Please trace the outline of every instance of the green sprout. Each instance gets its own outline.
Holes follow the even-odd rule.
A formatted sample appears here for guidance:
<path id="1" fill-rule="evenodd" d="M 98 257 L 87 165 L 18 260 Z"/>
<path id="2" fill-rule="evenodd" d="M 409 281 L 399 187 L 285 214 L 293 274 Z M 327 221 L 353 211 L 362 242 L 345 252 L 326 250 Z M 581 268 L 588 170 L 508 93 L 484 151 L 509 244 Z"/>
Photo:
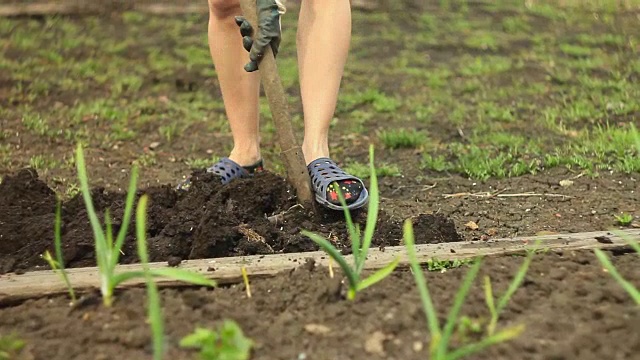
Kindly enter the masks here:
<path id="1" fill-rule="evenodd" d="M 487 326 L 487 331 L 488 335 L 494 335 L 499 317 L 513 295 L 523 282 L 536 250 L 532 249 L 527 251 L 527 256 L 506 291 L 498 301 L 497 306 L 496 307 L 491 282 L 489 275 L 484 277 L 484 282 L 485 300 L 490 312 L 491 317 L 488 325 Z"/>
<path id="2" fill-rule="evenodd" d="M 54 228 L 54 243 L 56 258 L 54 259 L 48 250 L 44 252 L 43 258 L 50 266 L 52 270 L 57 271 L 66 285 L 73 305 L 77 300 L 74 290 L 69 280 L 64 264 L 61 246 L 61 206 L 60 202 L 57 202 Z"/>
<path id="3" fill-rule="evenodd" d="M 602 265 L 606 270 L 620 285 L 632 298 L 637 305 L 640 306 L 640 291 L 630 282 L 623 277 L 617 270 L 605 253 L 600 249 L 595 249 L 594 251 L 596 256 Z M 640 244 L 635 240 L 631 239 L 623 234 L 618 232 L 618 235 L 623 238 L 632 249 L 640 256 Z"/>
<path id="4" fill-rule="evenodd" d="M 454 298 L 454 303 L 448 314 L 444 327 L 440 326 L 438 317 L 428 289 L 427 283 L 417 258 L 414 243 L 413 226 L 411 220 L 407 219 L 404 226 L 404 239 L 412 272 L 417 284 L 431 337 L 429 351 L 431 360 L 451 360 L 460 359 L 502 342 L 510 340 L 520 335 L 525 330 L 522 325 L 505 329 L 484 338 L 477 342 L 465 345 L 455 350 L 450 350 L 450 341 L 462 306 L 474 280 L 478 273 L 481 266 L 481 258 L 477 259 L 465 277 L 462 284 Z"/>
<path id="5" fill-rule="evenodd" d="M 153 342 L 153 360 L 161 360 L 163 356 L 164 332 L 164 328 L 159 296 L 157 286 L 153 279 L 153 275 L 150 271 L 146 241 L 146 212 L 148 200 L 148 195 L 144 194 L 139 200 L 136 217 L 137 244 L 138 252 L 143 270 L 144 275 L 146 282 L 148 301 L 148 312 L 149 320 L 152 332 Z"/>
<path id="6" fill-rule="evenodd" d="M 633 220 L 633 216 L 632 215 L 627 213 L 623 213 L 622 215 L 614 215 L 615 218 L 617 222 L 620 226 L 627 226 L 631 224 Z"/>
<path id="7" fill-rule="evenodd" d="M 354 267 L 350 266 L 341 254 L 329 241 L 317 234 L 306 231 L 300 232 L 308 237 L 321 247 L 334 260 L 338 263 L 345 274 L 349 283 L 348 300 L 354 300 L 357 293 L 374 284 L 382 280 L 392 273 L 400 261 L 399 257 L 365 279 L 361 279 L 361 276 L 373 237 L 378 216 L 379 202 L 378 186 L 374 163 L 374 153 L 373 146 L 370 146 L 370 168 L 371 172 L 370 187 L 370 198 L 368 206 L 367 222 L 365 227 L 364 236 L 361 236 L 359 227 L 355 226 L 353 222 L 342 193 L 338 190 L 339 199 L 343 207 L 351 242 L 354 262 Z"/>
<path id="8" fill-rule="evenodd" d="M 133 167 L 132 174 L 125 205 L 125 210 L 122 224 L 114 242 L 111 221 L 108 210 L 105 214 L 106 231 L 102 229 L 91 198 L 82 146 L 78 145 L 76 154 L 77 170 L 79 175 L 80 187 L 94 235 L 97 263 L 100 277 L 100 288 L 103 298 L 103 302 L 106 307 L 111 307 L 113 303 L 113 296 L 115 288 L 120 284 L 131 279 L 145 276 L 143 271 L 135 271 L 116 273 L 116 268 L 128 228 L 132 212 L 136 189 L 136 184 L 138 171 L 137 167 Z M 148 270 L 155 276 L 168 277 L 178 281 L 183 281 L 196 285 L 215 286 L 215 282 L 199 274 L 175 268 L 156 268 Z"/>
<path id="9" fill-rule="evenodd" d="M 246 360 L 250 358 L 253 343 L 251 339 L 245 337 L 240 326 L 230 320 L 226 320 L 219 326 L 217 331 L 199 327 L 192 333 L 181 339 L 180 346 L 186 348 L 200 348 L 200 360 Z"/>

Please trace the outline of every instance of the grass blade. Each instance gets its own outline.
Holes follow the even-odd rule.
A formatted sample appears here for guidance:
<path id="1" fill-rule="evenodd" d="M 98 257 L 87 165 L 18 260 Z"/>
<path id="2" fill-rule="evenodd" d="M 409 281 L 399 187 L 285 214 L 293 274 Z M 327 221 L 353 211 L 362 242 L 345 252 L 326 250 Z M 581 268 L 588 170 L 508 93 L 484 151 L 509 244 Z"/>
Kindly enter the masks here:
<path id="1" fill-rule="evenodd" d="M 494 298 L 492 288 L 491 281 L 489 276 L 484 276 L 484 285 L 485 301 L 489 310 L 491 317 L 492 321 L 490 323 L 488 327 L 488 331 L 489 335 L 493 335 L 493 330 L 491 325 L 494 321 L 492 320 L 497 319 L 497 312 L 495 306 Z"/>
<path id="2" fill-rule="evenodd" d="M 340 253 L 329 241 L 322 237 L 314 233 L 309 232 L 304 230 L 300 233 L 308 237 L 317 244 L 335 260 L 339 265 L 342 269 L 346 276 L 348 280 L 350 289 L 356 289 L 357 285 L 359 281 L 357 274 L 353 270 L 347 263 L 343 256 Z"/>
<path id="3" fill-rule="evenodd" d="M 454 329 L 458 316 L 463 304 L 478 273 L 482 264 L 481 258 L 479 258 L 466 274 L 462 284 L 459 289 L 454 298 L 454 303 L 448 315 L 441 340 L 438 347 L 438 358 L 443 358 L 447 351 L 448 343 Z"/>
<path id="4" fill-rule="evenodd" d="M 636 127 L 635 124 L 631 123 L 630 123 L 632 135 L 635 140 L 636 147 L 639 154 L 640 154 L 640 133 Z"/>
<path id="5" fill-rule="evenodd" d="M 106 255 L 107 263 L 110 269 L 112 269 L 111 264 L 114 251 L 113 246 L 113 241 L 112 224 L 110 214 L 110 210 L 107 208 L 105 211 L 104 216 L 106 245 L 106 251 L 107 249 Z"/>
<path id="6" fill-rule="evenodd" d="M 129 271 L 127 272 L 119 273 L 114 275 L 112 281 L 114 288 L 123 283 L 129 280 L 136 278 L 145 277 L 145 272 L 143 271 Z"/>
<path id="7" fill-rule="evenodd" d="M 76 165 L 80 184 L 80 188 L 94 235 L 96 254 L 96 261 L 100 273 L 101 285 L 101 291 L 105 305 L 109 306 L 111 301 L 111 294 L 112 288 L 110 285 L 112 280 L 106 256 L 106 242 L 104 233 L 95 211 L 91 197 L 83 152 L 81 144 L 78 144 L 76 154 Z"/>
<path id="8" fill-rule="evenodd" d="M 173 280 L 186 282 L 195 285 L 209 286 L 213 287 L 217 285 L 215 281 L 207 278 L 203 275 L 186 270 L 170 268 L 150 268 L 149 273 L 154 277 L 160 277 L 173 279 Z M 114 275 L 113 280 L 114 287 L 135 278 L 145 277 L 145 271 L 129 271 Z"/>
<path id="9" fill-rule="evenodd" d="M 161 306 L 157 286 L 149 270 L 147 249 L 146 242 L 146 210 L 148 197 L 145 195 L 141 197 L 138 207 L 136 216 L 137 234 L 137 244 L 138 252 L 146 279 L 148 300 L 148 314 L 152 332 L 153 340 L 153 360 L 159 360 L 163 359 L 164 329 Z"/>
<path id="10" fill-rule="evenodd" d="M 354 224 L 350 212 L 347 207 L 346 202 L 342 193 L 342 192 L 338 186 L 336 193 L 337 192 L 340 202 L 342 206 L 351 242 L 352 250 L 354 261 L 354 268 L 357 269 L 360 265 L 360 261 L 361 259 L 360 254 L 361 250 L 360 249 L 361 243 L 360 234 L 357 227 Z"/>
<path id="11" fill-rule="evenodd" d="M 613 265 L 603 251 L 599 249 L 594 249 L 595 254 L 603 266 L 609 273 L 629 294 L 636 303 L 638 305 L 640 305 L 640 291 L 637 290 L 634 285 L 627 281 L 622 276 Z"/>
<path id="12" fill-rule="evenodd" d="M 149 270 L 153 276 L 170 278 L 174 280 L 179 281 L 185 282 L 196 285 L 215 287 L 217 283 L 213 280 L 208 278 L 201 274 L 186 270 L 182 269 L 172 268 L 155 268 Z"/>
<path id="13" fill-rule="evenodd" d="M 358 285 L 356 289 L 357 292 L 361 291 L 370 286 L 382 280 L 392 273 L 399 263 L 400 258 L 396 258 L 391 262 L 384 267 L 378 270 L 368 277 L 362 280 Z"/>
<path id="14" fill-rule="evenodd" d="M 417 285 L 428 324 L 429 330 L 433 339 L 439 339 L 441 335 L 439 322 L 432 300 L 430 296 L 425 278 L 416 256 L 414 245 L 414 240 L 413 229 L 411 219 L 406 219 L 404 225 L 404 239 L 411 268 Z"/>
<path id="15" fill-rule="evenodd" d="M 487 337 L 478 342 L 464 346 L 454 351 L 447 356 L 445 360 L 457 360 L 478 352 L 488 347 L 510 340 L 519 336 L 525 329 L 523 325 L 519 325 L 511 328 L 505 329 L 493 335 Z"/>
<path id="16" fill-rule="evenodd" d="M 54 228 L 54 245 L 57 264 L 56 264 L 67 287 L 71 298 L 72 302 L 75 303 L 77 299 L 73 288 L 68 278 L 65 268 L 63 257 L 61 242 L 61 204 L 58 200 L 56 207 L 55 219 Z"/>
<path id="17" fill-rule="evenodd" d="M 497 306 L 496 310 L 497 314 L 500 314 L 510 299 L 523 282 L 529 267 L 533 259 L 533 255 L 535 254 L 535 249 L 533 249 L 528 251 L 527 255 L 523 263 L 519 269 L 516 275 L 510 284 L 507 290 L 500 299 Z"/>
<path id="18" fill-rule="evenodd" d="M 369 151 L 370 161 L 370 169 L 371 173 L 370 177 L 369 198 L 367 221 L 362 242 L 362 249 L 360 253 L 361 259 L 359 266 L 356 271 L 359 275 L 362 270 L 376 228 L 379 208 L 379 194 L 377 176 L 374 161 L 374 150 L 373 145 L 370 145 Z"/>
<path id="19" fill-rule="evenodd" d="M 118 262 L 121 250 L 126 237 L 131 219 L 135 199 L 138 175 L 138 169 L 136 165 L 132 169 L 129 187 L 125 204 L 125 209 L 122 221 L 122 224 L 119 230 L 115 243 L 115 249 L 110 266 L 112 270 Z"/>

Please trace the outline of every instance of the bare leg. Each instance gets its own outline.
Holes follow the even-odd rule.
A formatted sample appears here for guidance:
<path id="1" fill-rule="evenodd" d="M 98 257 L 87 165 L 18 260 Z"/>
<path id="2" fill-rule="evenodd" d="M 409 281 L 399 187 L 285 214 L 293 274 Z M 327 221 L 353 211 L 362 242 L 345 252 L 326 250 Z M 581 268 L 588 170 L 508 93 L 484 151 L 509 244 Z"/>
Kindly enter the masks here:
<path id="1" fill-rule="evenodd" d="M 331 120 L 334 114 L 344 66 L 347 60 L 350 43 L 351 31 L 351 12 L 349 0 L 302 0 L 301 4 L 297 37 L 297 46 L 305 129 L 304 138 L 302 148 L 307 164 L 318 158 L 329 156 L 328 133 Z"/>
<path id="2" fill-rule="evenodd" d="M 242 14 L 238 0 L 209 0 L 210 16 L 208 28 L 209 45 L 212 58 L 218 77 L 225 107 L 232 133 L 234 145 L 229 158 L 243 166 L 249 166 L 255 164 L 260 158 L 259 115 L 259 92 L 260 82 L 258 73 L 247 73 L 243 68 L 248 52 L 242 47 L 242 38 L 234 17 Z"/>

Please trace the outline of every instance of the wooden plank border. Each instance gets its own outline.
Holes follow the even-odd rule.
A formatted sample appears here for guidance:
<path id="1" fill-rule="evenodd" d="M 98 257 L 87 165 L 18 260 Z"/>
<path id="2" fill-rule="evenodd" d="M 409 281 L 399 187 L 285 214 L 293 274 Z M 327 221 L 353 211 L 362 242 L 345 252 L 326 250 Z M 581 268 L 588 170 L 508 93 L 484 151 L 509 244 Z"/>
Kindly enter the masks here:
<path id="1" fill-rule="evenodd" d="M 627 246 L 626 240 L 611 232 L 593 232 L 537 236 L 530 236 L 482 241 L 416 245 L 418 260 L 423 264 L 432 259 L 449 260 L 471 258 L 477 256 L 496 256 L 520 253 L 533 247 L 538 240 L 542 248 L 552 251 L 568 251 L 600 248 L 604 249 L 623 248 Z M 221 284 L 230 284 L 242 282 L 241 267 L 245 267 L 252 279 L 273 276 L 283 271 L 291 270 L 302 265 L 309 259 L 313 259 L 317 265 L 328 267 L 328 257 L 323 251 L 314 252 L 245 256 L 207 259 L 185 260 L 179 266 L 184 269 L 203 274 Z M 50 270 L 26 272 L 20 275 L 8 274 L 0 276 L 0 304 L 30 298 L 61 294 L 65 293 L 66 289 L 58 274 Z M 400 256 L 400 266 L 408 266 L 408 261 L 404 246 L 396 246 L 383 249 L 371 249 L 364 269 L 372 270 L 380 268 L 395 258 Z M 97 267 L 68 269 L 69 280 L 76 290 L 80 292 L 97 289 L 99 284 Z M 619 231 L 622 236 L 636 240 L 640 239 L 640 228 Z M 117 272 L 140 270 L 139 263 L 117 266 Z M 157 279 L 159 286 L 183 286 L 185 285 L 166 279 Z M 122 286 L 123 288 L 144 285 L 144 279 L 133 279 Z M 157 262 L 149 265 L 155 268 L 168 266 L 166 262 Z M 350 254 L 347 261 L 352 261 Z"/>
<path id="2" fill-rule="evenodd" d="M 12 4 L 0 5 L 0 16 L 4 17 L 15 16 L 34 16 L 57 15 L 85 15 L 98 14 L 113 11 L 118 11 L 127 10 L 141 12 L 156 15 L 199 14 L 208 14 L 208 6 L 206 2 L 185 4 L 173 4 L 169 3 L 159 4 L 133 4 L 129 6 L 123 5 L 104 3 L 97 1 L 75 2 L 74 1 L 63 3 L 40 3 Z"/>

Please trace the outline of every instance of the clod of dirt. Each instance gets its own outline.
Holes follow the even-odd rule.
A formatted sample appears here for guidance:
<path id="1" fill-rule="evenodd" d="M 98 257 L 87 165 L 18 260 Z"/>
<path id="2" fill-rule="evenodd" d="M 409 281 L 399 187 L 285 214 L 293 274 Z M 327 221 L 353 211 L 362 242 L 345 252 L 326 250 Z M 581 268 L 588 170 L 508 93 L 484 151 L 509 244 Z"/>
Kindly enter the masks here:
<path id="1" fill-rule="evenodd" d="M 459 242 L 463 241 L 462 236 L 457 232 L 455 224 L 451 219 L 445 216 L 437 214 L 422 214 L 413 218 L 412 221 L 414 229 L 415 241 L 416 244 L 432 244 L 454 242 Z"/>
<path id="2" fill-rule="evenodd" d="M 613 242 L 609 237 L 603 236 L 598 236 L 594 238 L 600 243 L 607 244 L 612 244 Z"/>
<path id="3" fill-rule="evenodd" d="M 182 259 L 180 257 L 172 256 L 173 257 L 169 257 L 167 261 L 167 265 L 170 267 L 176 267 L 181 264 Z"/>

